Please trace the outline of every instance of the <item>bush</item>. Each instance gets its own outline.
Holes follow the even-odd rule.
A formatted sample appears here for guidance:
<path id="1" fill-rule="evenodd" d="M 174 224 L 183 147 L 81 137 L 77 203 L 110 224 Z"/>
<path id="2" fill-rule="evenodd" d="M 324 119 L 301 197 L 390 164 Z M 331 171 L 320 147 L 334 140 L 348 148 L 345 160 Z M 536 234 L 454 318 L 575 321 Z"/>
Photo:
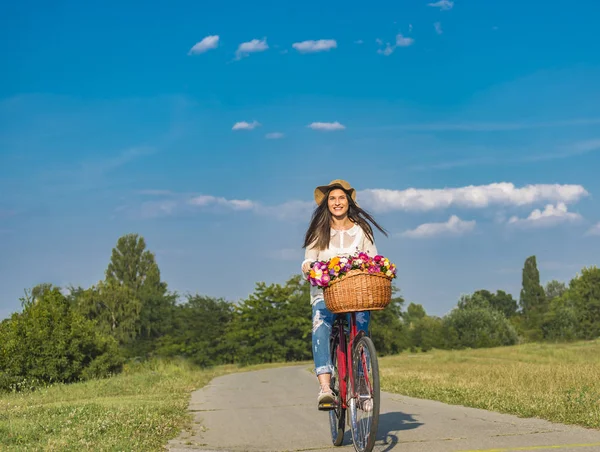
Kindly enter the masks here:
<path id="1" fill-rule="evenodd" d="M 4 370 L 0 376 L 0 390 L 11 390 L 30 389 L 40 385 L 58 382 L 67 383 L 95 377 L 102 377 L 121 370 L 123 362 L 116 341 L 111 337 L 102 334 L 97 331 L 94 323 L 76 312 L 57 288 L 46 290 L 32 301 L 25 302 L 23 312 L 13 314 L 11 318 L 0 326 L 0 368 Z"/>
<path id="2" fill-rule="evenodd" d="M 518 336 L 514 327 L 506 317 L 500 312 L 491 308 L 481 307 L 467 309 L 454 309 L 449 315 L 444 318 L 443 325 L 444 336 L 446 339 L 448 348 L 480 348 L 513 345 L 518 342 Z"/>
<path id="3" fill-rule="evenodd" d="M 550 308 L 544 319 L 542 325 L 542 329 L 545 339 L 552 341 L 571 341 L 578 338 L 578 329 L 579 325 L 577 309 L 573 305 L 568 297 L 567 293 L 553 299 L 550 303 Z"/>

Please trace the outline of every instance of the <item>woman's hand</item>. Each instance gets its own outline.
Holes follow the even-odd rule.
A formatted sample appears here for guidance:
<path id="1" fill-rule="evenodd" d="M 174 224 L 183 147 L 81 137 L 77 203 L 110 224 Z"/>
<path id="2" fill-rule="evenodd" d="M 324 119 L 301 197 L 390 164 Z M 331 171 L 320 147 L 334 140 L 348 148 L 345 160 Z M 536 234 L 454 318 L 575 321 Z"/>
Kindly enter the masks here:
<path id="1" fill-rule="evenodd" d="M 311 268 L 311 262 L 309 261 L 307 262 L 305 262 L 302 266 L 302 272 L 306 274 L 310 272 Z"/>

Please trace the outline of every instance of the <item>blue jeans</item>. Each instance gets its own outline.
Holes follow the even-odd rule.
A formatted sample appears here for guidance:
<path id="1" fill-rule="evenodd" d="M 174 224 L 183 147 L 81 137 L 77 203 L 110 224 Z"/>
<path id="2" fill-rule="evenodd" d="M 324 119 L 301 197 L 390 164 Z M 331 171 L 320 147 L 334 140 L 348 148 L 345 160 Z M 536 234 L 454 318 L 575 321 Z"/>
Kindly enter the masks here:
<path id="1" fill-rule="evenodd" d="M 315 372 L 317 376 L 324 373 L 333 373 L 330 350 L 330 343 L 329 339 L 334 319 L 336 315 L 330 312 L 326 307 L 323 299 L 318 299 L 312 306 L 312 319 L 313 323 L 312 332 L 312 350 L 315 368 Z M 369 333 L 370 311 L 356 312 L 357 329 Z M 348 320 L 351 315 L 347 314 Z"/>

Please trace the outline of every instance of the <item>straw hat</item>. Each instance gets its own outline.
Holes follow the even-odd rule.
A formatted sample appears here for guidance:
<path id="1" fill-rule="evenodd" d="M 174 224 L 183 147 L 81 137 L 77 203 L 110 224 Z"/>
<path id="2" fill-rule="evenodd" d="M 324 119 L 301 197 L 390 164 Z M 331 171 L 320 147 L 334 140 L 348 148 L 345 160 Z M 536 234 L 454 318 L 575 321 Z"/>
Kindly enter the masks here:
<path id="1" fill-rule="evenodd" d="M 316 204 L 320 205 L 330 189 L 335 188 L 342 188 L 349 192 L 353 201 L 356 203 L 356 191 L 347 181 L 340 179 L 336 179 L 331 181 L 328 185 L 319 186 L 315 188 L 314 193 L 314 197 Z"/>

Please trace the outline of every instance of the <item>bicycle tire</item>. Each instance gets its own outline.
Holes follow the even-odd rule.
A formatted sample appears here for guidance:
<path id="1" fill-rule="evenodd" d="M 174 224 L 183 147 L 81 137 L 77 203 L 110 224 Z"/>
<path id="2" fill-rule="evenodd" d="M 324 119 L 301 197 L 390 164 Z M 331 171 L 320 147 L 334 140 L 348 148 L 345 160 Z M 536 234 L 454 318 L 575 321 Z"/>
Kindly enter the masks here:
<path id="1" fill-rule="evenodd" d="M 339 345 L 339 341 L 333 340 L 331 347 L 331 360 L 334 371 L 331 377 L 331 386 L 338 400 L 336 408 L 329 411 L 330 428 L 332 440 L 334 446 L 341 446 L 343 442 L 345 430 L 345 425 L 346 409 L 342 408 L 342 404 L 340 398 L 338 377 L 339 377 L 337 365 L 337 352 Z"/>
<path id="2" fill-rule="evenodd" d="M 352 363 L 353 385 L 358 386 L 359 376 L 357 367 L 359 359 L 357 355 L 361 349 L 366 350 L 370 358 L 372 393 L 371 391 L 372 408 L 370 422 L 368 422 L 368 432 L 365 438 L 360 438 L 363 434 L 358 424 L 357 415 L 358 408 L 356 399 L 354 395 L 356 391 L 354 387 L 351 388 L 352 399 L 350 399 L 349 410 L 353 444 L 357 452 L 371 452 L 375 444 L 377 433 L 379 419 L 380 403 L 380 384 L 378 363 L 375 346 L 372 340 L 367 336 L 361 336 L 355 343 L 352 349 Z"/>

